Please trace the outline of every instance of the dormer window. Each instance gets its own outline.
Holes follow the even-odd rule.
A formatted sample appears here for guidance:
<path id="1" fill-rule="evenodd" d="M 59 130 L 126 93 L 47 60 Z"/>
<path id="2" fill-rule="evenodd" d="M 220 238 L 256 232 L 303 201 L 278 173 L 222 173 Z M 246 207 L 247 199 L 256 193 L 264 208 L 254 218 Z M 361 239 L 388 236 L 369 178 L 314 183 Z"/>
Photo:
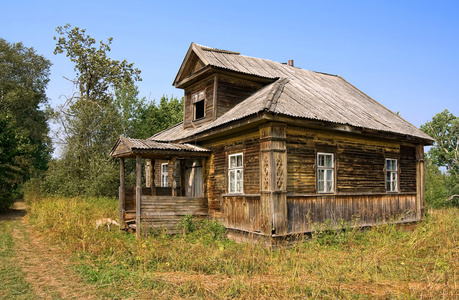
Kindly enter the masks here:
<path id="1" fill-rule="evenodd" d="M 192 94 L 193 111 L 194 119 L 192 120 L 197 120 L 201 119 L 205 117 L 205 92 L 203 91 L 199 91 L 199 92 Z"/>

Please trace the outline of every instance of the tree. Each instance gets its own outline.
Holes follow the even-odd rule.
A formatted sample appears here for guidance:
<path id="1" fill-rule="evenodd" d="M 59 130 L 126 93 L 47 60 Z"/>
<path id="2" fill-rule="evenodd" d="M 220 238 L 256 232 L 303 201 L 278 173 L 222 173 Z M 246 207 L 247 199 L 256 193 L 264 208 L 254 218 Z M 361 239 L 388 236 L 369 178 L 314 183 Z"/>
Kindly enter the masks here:
<path id="1" fill-rule="evenodd" d="M 147 138 L 158 132 L 159 132 L 179 123 L 183 120 L 183 96 L 180 100 L 175 97 L 168 98 L 167 96 L 163 96 L 157 106 L 154 100 L 143 109 L 143 113 L 140 116 L 136 134 L 140 138 Z"/>
<path id="2" fill-rule="evenodd" d="M 431 202 L 434 205 L 438 205 L 440 197 L 443 201 L 449 196 L 459 194 L 459 150 L 458 146 L 459 128 L 459 118 L 455 116 L 446 109 L 442 112 L 437 114 L 433 117 L 432 121 L 428 122 L 421 126 L 421 129 L 435 139 L 434 144 L 428 153 L 428 158 L 426 166 L 426 200 Z M 441 174 L 439 167 L 446 167 L 448 174 Z M 453 205 L 457 205 L 457 201 L 450 201 Z"/>
<path id="3" fill-rule="evenodd" d="M 116 169 L 116 161 L 109 158 L 108 153 L 121 132 L 128 130 L 124 122 L 124 106 L 130 99 L 121 100 L 122 96 L 131 97 L 127 89 L 134 89 L 134 81 L 139 80 L 140 71 L 125 60 L 121 61 L 108 58 L 112 37 L 106 42 L 100 41 L 99 46 L 95 48 L 96 40 L 85 33 L 85 29 L 73 28 L 68 24 L 56 29 L 59 37 L 53 37 L 57 42 L 54 54 L 65 53 L 74 64 L 75 78 L 71 80 L 76 87 L 77 91 L 68 97 L 65 103 L 54 110 L 54 118 L 60 126 L 59 139 L 62 145 L 62 161 L 53 163 L 53 167 L 47 177 L 50 181 L 57 174 L 64 177 L 65 186 L 61 186 L 65 194 L 85 193 L 94 194 L 103 194 L 111 189 L 113 184 L 112 180 L 106 180 Z M 116 185 L 113 186 L 112 194 L 116 193 Z M 72 182 L 71 187 L 68 186 L 68 182 Z M 102 187 L 105 183 L 108 187 Z M 118 90 L 118 96 L 115 95 Z"/>
<path id="4" fill-rule="evenodd" d="M 459 128 L 459 118 L 455 116 L 446 109 L 443 112 L 439 113 L 433 117 L 432 121 L 428 122 L 421 126 L 421 130 L 422 130 L 436 140 L 429 153 L 432 158 L 433 163 L 439 166 L 444 166 L 455 175 L 458 175 L 459 171 L 459 150 L 458 146 Z"/>
<path id="5" fill-rule="evenodd" d="M 50 61 L 37 54 L 33 48 L 27 48 L 21 43 L 9 43 L 0 38 L 0 167 L 1 193 L 0 207 L 4 208 L 13 202 L 12 195 L 17 187 L 34 175 L 45 170 L 50 159 L 51 147 L 46 113 L 41 109 L 48 103 L 45 90 L 49 80 L 49 69 L 51 65 Z"/>

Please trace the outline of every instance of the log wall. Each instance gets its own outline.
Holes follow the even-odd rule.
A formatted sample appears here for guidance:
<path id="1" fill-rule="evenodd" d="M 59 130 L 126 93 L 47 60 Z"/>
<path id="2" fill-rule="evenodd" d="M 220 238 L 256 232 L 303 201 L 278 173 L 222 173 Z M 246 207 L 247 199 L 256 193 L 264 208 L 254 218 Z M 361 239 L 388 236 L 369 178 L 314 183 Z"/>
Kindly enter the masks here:
<path id="1" fill-rule="evenodd" d="M 288 128 L 287 139 L 287 166 L 288 170 L 287 189 L 290 194 L 316 194 L 316 157 L 318 152 L 334 153 L 335 157 L 335 193 L 385 193 L 385 158 L 396 158 L 399 163 L 399 172 L 400 192 L 416 192 L 416 161 L 414 145 L 401 145 L 395 142 L 365 139 L 347 134 L 337 134 L 310 129 Z"/>
<path id="2" fill-rule="evenodd" d="M 185 129 L 188 128 L 193 128 L 193 126 L 198 125 L 212 121 L 214 116 L 214 76 L 210 76 L 198 83 L 193 85 L 189 87 L 185 90 L 184 105 L 184 121 L 183 125 Z M 204 90 L 205 94 L 205 117 L 198 120 L 194 120 L 194 113 L 192 99 L 192 94 Z"/>
<path id="3" fill-rule="evenodd" d="M 256 91 L 262 88 L 262 85 L 251 81 L 241 79 L 223 75 L 219 75 L 217 85 L 217 105 L 216 112 L 217 118 L 221 116 L 225 113 L 231 109 L 236 105 L 245 99 Z"/>
<path id="4" fill-rule="evenodd" d="M 241 152 L 243 153 L 243 164 L 244 168 L 243 185 L 244 194 L 259 194 L 260 189 L 259 176 L 259 159 L 260 151 L 259 133 L 258 130 L 252 132 L 248 132 L 244 134 L 230 137 L 224 140 L 216 141 L 202 145 L 213 152 L 205 164 L 208 171 L 206 183 L 207 183 L 207 192 L 209 204 L 209 215 L 219 220 L 222 220 L 222 197 L 228 193 L 228 186 L 227 182 L 228 174 L 228 155 Z"/>

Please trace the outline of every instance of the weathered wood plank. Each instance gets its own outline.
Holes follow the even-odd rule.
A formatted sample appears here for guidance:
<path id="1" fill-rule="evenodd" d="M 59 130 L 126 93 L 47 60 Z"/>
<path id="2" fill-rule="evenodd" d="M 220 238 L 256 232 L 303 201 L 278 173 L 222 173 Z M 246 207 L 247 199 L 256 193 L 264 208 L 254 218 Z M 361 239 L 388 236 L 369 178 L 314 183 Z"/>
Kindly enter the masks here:
<path id="1" fill-rule="evenodd" d="M 287 196 L 288 234 L 295 234 L 309 232 L 313 229 L 310 222 L 318 224 L 331 220 L 333 225 L 338 226 L 340 221 L 344 221 L 354 226 L 372 226 L 385 221 L 398 222 L 406 222 L 417 221 L 416 214 L 416 193 L 407 193 L 403 194 L 393 194 L 357 195 L 353 196 L 349 195 L 331 195 L 309 196 Z M 307 216 L 313 215 L 311 219 Z"/>

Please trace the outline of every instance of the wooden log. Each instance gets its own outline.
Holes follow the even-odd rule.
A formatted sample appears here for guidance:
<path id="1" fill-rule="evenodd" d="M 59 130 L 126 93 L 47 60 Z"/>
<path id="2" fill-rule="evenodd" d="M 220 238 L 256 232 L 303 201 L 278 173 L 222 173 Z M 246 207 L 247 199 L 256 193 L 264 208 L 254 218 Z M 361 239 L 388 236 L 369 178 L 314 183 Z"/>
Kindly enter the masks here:
<path id="1" fill-rule="evenodd" d="M 119 197 L 119 215 L 120 227 L 122 230 L 125 226 L 125 212 L 126 208 L 125 181 L 125 171 L 124 158 L 120 158 L 120 176 Z"/>
<path id="2" fill-rule="evenodd" d="M 142 188 L 142 158 L 139 154 L 136 157 L 136 237 L 140 239 L 141 223 L 141 210 Z"/>
<path id="3" fill-rule="evenodd" d="M 416 213 L 416 219 L 419 220 L 424 219 L 425 215 L 425 185 L 424 162 L 424 145 L 416 145 L 416 188 L 417 196 L 416 198 L 417 202 Z"/>
<path id="4" fill-rule="evenodd" d="M 175 177 L 177 177 L 176 170 L 177 172 L 176 163 L 176 157 L 172 157 L 171 162 L 172 160 L 172 172 L 171 176 L 172 184 L 172 196 L 176 196 L 176 192 L 177 182 L 176 183 L 177 178 Z"/>

